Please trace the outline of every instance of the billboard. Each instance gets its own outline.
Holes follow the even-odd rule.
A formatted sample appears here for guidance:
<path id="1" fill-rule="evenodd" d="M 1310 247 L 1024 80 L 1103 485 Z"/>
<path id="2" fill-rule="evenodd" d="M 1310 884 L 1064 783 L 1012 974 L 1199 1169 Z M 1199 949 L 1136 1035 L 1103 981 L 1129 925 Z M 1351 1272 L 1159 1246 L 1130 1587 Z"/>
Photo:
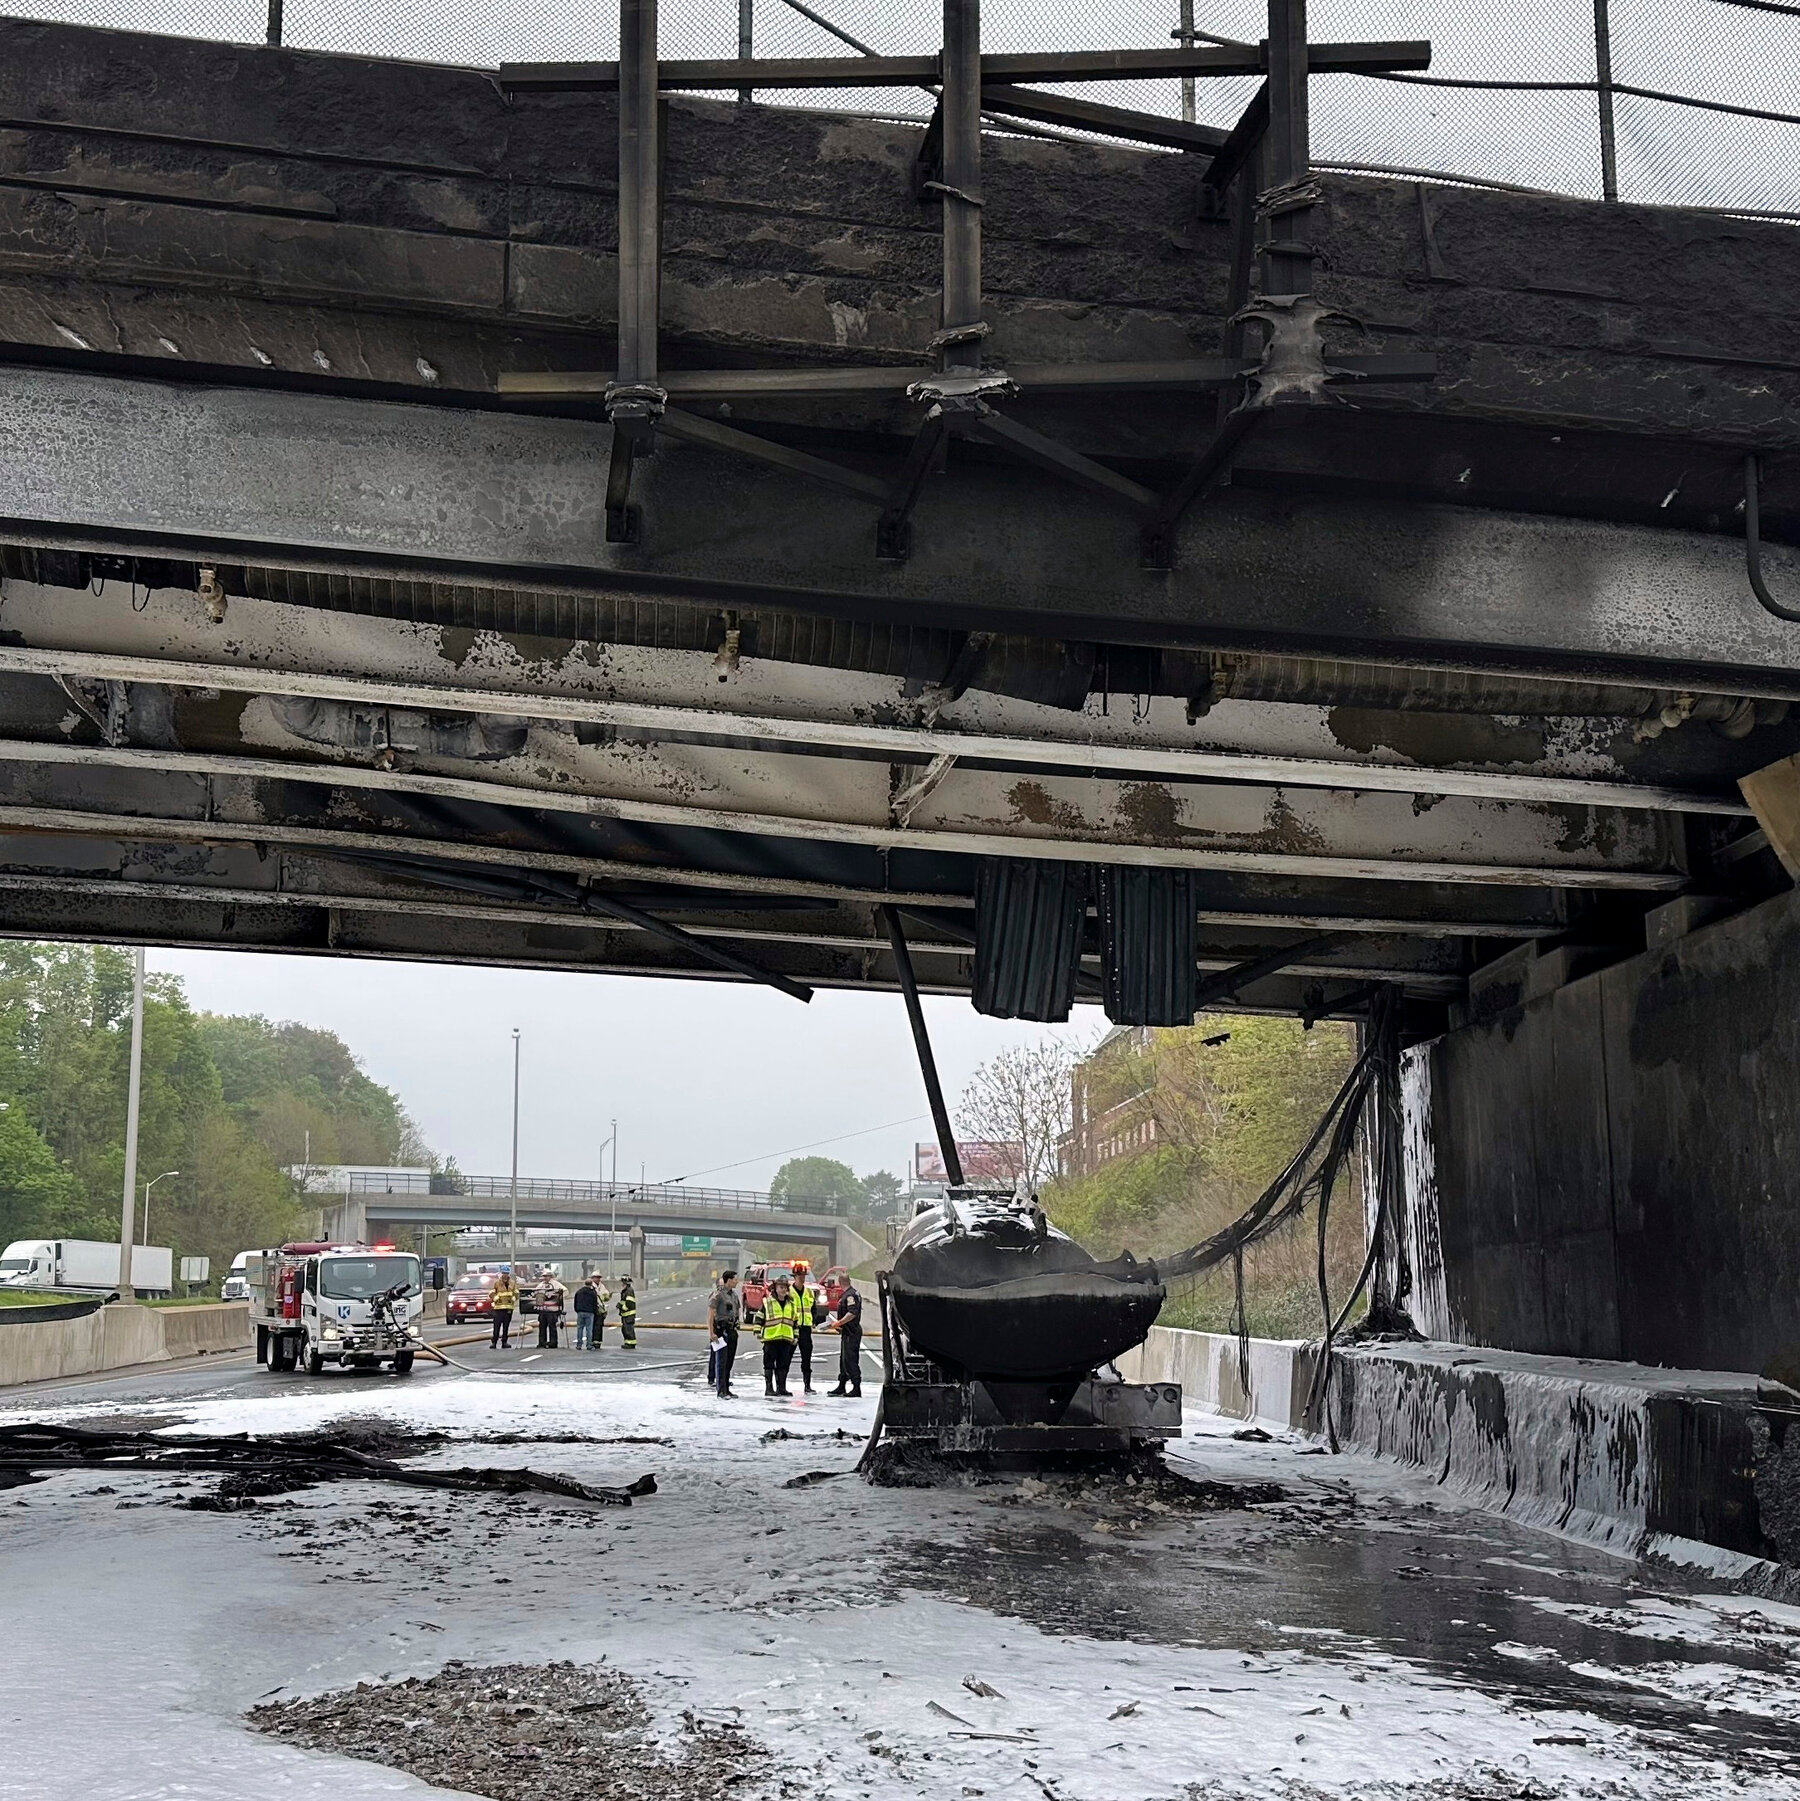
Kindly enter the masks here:
<path id="1" fill-rule="evenodd" d="M 971 1184 L 1013 1184 L 1025 1166 L 1024 1147 L 1019 1141 L 959 1141 L 957 1145 L 964 1181 Z M 915 1144 L 914 1179 L 921 1184 L 946 1184 L 948 1176 L 941 1150 L 936 1142 Z"/>

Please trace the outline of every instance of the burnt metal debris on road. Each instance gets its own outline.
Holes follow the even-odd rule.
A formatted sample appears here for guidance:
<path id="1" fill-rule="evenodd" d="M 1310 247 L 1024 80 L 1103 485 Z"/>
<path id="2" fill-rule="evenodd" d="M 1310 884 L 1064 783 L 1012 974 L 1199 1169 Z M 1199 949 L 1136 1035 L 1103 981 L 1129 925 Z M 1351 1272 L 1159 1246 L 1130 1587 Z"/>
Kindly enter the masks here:
<path id="1" fill-rule="evenodd" d="M 215 1437 L 97 1429 L 51 1424 L 0 1425 L 0 1487 L 35 1480 L 58 1470 L 145 1471 L 180 1475 L 203 1471 L 224 1473 L 218 1497 L 227 1501 L 247 1500 L 335 1481 L 374 1481 L 474 1493 L 535 1494 L 615 1506 L 630 1506 L 634 1498 L 656 1493 L 655 1476 L 646 1474 L 628 1485 L 596 1488 L 553 1473 L 521 1468 L 414 1468 L 396 1459 L 429 1446 L 396 1429 L 374 1434 L 381 1450 L 366 1449 L 342 1433 L 312 1432 L 261 1438 L 249 1434 Z"/>

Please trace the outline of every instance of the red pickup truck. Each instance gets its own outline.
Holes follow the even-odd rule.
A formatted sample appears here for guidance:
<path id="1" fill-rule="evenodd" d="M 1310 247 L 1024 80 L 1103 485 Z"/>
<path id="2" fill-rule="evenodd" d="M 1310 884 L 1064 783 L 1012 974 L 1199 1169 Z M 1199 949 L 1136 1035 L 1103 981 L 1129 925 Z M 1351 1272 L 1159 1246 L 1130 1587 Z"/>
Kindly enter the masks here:
<path id="1" fill-rule="evenodd" d="M 743 1271 L 740 1287 L 741 1303 L 745 1323 L 750 1326 L 759 1323 L 762 1306 L 770 1284 L 778 1273 L 792 1278 L 795 1266 L 787 1263 L 765 1263 L 753 1263 Z"/>

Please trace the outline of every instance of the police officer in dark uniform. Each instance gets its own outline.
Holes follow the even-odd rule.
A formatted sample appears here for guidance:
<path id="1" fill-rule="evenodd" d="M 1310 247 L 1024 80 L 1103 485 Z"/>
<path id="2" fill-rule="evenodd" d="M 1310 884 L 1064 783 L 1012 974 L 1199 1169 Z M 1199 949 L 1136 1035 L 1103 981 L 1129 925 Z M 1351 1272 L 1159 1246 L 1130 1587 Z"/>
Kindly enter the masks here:
<path id="1" fill-rule="evenodd" d="M 852 1281 L 847 1278 L 829 1328 L 836 1331 L 841 1339 L 837 1387 L 827 1392 L 833 1396 L 861 1396 L 862 1297 Z"/>

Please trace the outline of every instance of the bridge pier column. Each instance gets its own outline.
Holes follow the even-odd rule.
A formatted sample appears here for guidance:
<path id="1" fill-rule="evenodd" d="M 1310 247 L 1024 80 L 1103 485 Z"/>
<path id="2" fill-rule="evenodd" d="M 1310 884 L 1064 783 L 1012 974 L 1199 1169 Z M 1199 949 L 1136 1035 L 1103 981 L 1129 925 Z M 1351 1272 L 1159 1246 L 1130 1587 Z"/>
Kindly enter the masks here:
<path id="1" fill-rule="evenodd" d="M 646 1283 L 647 1260 L 646 1255 L 646 1234 L 641 1226 L 633 1224 L 628 1231 L 629 1257 L 629 1273 L 635 1285 L 641 1287 Z"/>

